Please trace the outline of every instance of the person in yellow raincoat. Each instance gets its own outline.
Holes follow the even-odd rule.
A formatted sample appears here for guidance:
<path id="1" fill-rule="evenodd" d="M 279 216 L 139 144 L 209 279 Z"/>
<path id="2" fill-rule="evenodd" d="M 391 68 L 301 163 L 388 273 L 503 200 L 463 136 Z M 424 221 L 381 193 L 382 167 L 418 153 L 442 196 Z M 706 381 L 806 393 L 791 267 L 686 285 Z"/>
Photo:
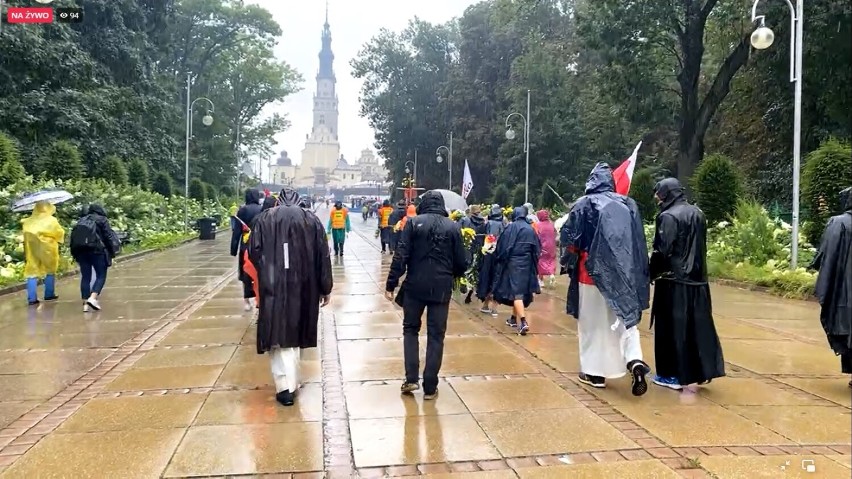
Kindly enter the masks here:
<path id="1" fill-rule="evenodd" d="M 22 220 L 22 227 L 24 240 L 25 262 L 24 274 L 27 280 L 28 304 L 33 305 L 39 304 L 37 287 L 39 278 L 44 278 L 45 290 L 44 301 L 52 301 L 58 299 L 55 293 L 55 277 L 59 264 L 59 245 L 64 242 L 65 231 L 54 216 L 56 210 L 55 206 L 47 202 L 37 202 L 31 216 Z"/>

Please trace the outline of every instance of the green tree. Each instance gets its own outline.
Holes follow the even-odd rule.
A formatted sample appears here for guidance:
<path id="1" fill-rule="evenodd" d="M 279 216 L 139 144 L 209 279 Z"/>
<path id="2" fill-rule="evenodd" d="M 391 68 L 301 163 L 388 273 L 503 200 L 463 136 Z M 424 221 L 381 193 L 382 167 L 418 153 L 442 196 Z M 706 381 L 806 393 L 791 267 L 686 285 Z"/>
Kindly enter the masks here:
<path id="1" fill-rule="evenodd" d="M 204 188 L 205 198 L 209 200 L 218 200 L 218 194 L 215 187 L 212 185 L 208 183 L 204 183 Z"/>
<path id="2" fill-rule="evenodd" d="M 510 198 L 510 193 L 507 186 L 501 183 L 494 188 L 492 202 L 501 206 L 504 207 L 509 204 Z"/>
<path id="3" fill-rule="evenodd" d="M 656 216 L 657 206 L 654 196 L 654 188 L 656 181 L 650 168 L 643 168 L 635 172 L 631 182 L 629 196 L 635 200 L 641 214 L 643 221 L 648 222 L 653 221 Z"/>
<path id="4" fill-rule="evenodd" d="M 130 184 L 138 186 L 144 189 L 150 189 L 150 178 L 148 166 L 145 161 L 139 158 L 136 158 L 131 160 L 127 168 L 128 177 Z"/>
<path id="5" fill-rule="evenodd" d="M 852 184 L 852 148 L 849 143 L 842 142 L 836 139 L 829 139 L 818 148 L 807 156 L 802 178 L 802 191 L 805 204 L 811 214 L 805 232 L 810 242 L 817 244 L 829 217 L 840 212 L 839 195 L 840 191 Z"/>
<path id="6" fill-rule="evenodd" d="M 171 197 L 174 193 L 174 188 L 173 181 L 167 172 L 159 171 L 154 174 L 152 185 L 152 191 L 160 194 L 166 197 Z"/>
<path id="7" fill-rule="evenodd" d="M 720 154 L 713 154 L 704 159 L 696 171 L 692 181 L 693 196 L 696 204 L 701 208 L 705 215 L 708 224 L 713 225 L 721 221 L 729 219 L 735 213 L 738 202 L 742 194 L 742 178 L 736 166 L 728 157 Z"/>
<path id="8" fill-rule="evenodd" d="M 526 190 L 524 184 L 518 184 L 512 190 L 512 196 L 511 200 L 512 202 L 510 206 L 515 207 L 522 206 L 525 202 L 525 196 Z"/>
<path id="9" fill-rule="evenodd" d="M 102 178 L 118 186 L 123 186 L 128 184 L 128 173 L 123 161 L 118 157 L 114 155 L 111 155 L 106 157 L 100 166 L 98 167 L 96 172 L 98 177 Z"/>
<path id="10" fill-rule="evenodd" d="M 228 185 L 224 185 L 226 186 L 222 186 L 219 190 L 219 198 L 223 198 L 229 200 L 235 198 L 234 188 Z"/>
<path id="11" fill-rule="evenodd" d="M 76 179 L 81 179 L 84 175 L 84 168 L 81 155 L 76 145 L 66 140 L 57 140 L 50 144 L 42 150 L 39 156 L 37 164 L 37 169 L 40 175 L 47 179 L 61 179 L 65 180 Z"/>
<path id="12" fill-rule="evenodd" d="M 206 198 L 206 193 L 205 189 L 204 184 L 201 180 L 197 178 L 193 178 L 189 184 L 189 197 L 196 200 L 200 201 L 204 201 Z"/>
<path id="13" fill-rule="evenodd" d="M 0 132 L 0 188 L 10 185 L 26 176 L 26 172 L 20 161 L 20 156 L 18 148 L 14 141 L 6 134 Z"/>

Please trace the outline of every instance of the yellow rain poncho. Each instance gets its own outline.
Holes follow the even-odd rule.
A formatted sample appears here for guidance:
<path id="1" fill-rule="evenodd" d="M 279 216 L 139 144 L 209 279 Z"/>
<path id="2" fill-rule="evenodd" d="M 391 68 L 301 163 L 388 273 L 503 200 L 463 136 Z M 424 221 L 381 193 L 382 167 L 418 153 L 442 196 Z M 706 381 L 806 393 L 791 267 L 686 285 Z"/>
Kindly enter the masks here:
<path id="1" fill-rule="evenodd" d="M 31 216 L 22 221 L 26 264 L 25 262 L 24 276 L 30 278 L 36 277 L 41 278 L 48 274 L 56 274 L 59 263 L 59 245 L 64 242 L 65 231 L 54 216 L 55 206 L 46 202 L 37 203 Z"/>

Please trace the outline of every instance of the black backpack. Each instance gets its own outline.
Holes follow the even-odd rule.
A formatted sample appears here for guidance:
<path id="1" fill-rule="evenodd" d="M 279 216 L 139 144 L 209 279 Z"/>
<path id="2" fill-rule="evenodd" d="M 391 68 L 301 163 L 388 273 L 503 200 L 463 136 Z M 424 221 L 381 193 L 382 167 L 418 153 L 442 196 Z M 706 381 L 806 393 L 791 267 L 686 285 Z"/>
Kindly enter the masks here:
<path id="1" fill-rule="evenodd" d="M 70 238 L 70 247 L 72 252 L 78 251 L 82 252 L 89 251 L 96 251 L 103 250 L 105 247 L 99 231 L 98 225 L 92 215 L 88 215 L 81 218 L 72 230 Z"/>

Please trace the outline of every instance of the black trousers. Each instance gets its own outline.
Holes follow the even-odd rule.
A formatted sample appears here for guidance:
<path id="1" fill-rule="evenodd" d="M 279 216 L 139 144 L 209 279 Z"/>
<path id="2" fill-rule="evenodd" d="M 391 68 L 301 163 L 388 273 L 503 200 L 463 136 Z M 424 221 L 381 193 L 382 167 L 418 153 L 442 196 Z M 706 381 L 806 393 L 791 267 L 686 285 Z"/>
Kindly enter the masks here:
<path id="1" fill-rule="evenodd" d="M 423 373 L 423 389 L 425 394 L 431 394 L 436 391 L 438 383 L 438 376 L 442 363 L 444 342 L 447 326 L 449 303 L 427 303 L 406 295 L 404 299 L 403 310 L 403 329 L 406 382 L 414 384 L 419 383 L 419 338 L 424 310 L 426 311 L 427 343 L 425 365 Z"/>

